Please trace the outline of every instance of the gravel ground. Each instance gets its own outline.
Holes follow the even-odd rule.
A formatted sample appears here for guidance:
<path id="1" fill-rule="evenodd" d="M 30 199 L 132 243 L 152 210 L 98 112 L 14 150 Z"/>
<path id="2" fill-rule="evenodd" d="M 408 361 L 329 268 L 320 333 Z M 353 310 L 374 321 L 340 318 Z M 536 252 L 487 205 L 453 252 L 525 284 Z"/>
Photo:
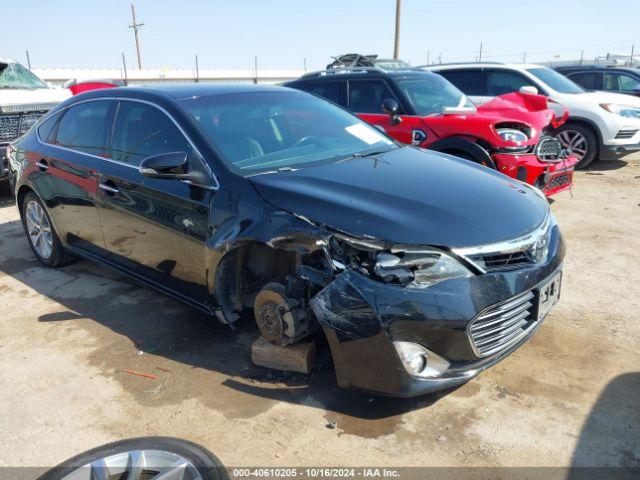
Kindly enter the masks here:
<path id="1" fill-rule="evenodd" d="M 227 466 L 317 466 L 321 465 L 436 466 L 640 466 L 640 267 L 640 154 L 623 161 L 601 163 L 588 172 L 577 172 L 573 197 L 564 192 L 552 204 L 568 244 L 562 298 L 533 339 L 509 358 L 458 389 L 414 400 L 385 399 L 337 389 L 330 370 L 321 369 L 310 376 L 272 374 L 249 364 L 249 347 L 256 333 L 248 326 L 235 333 L 184 306 L 85 261 L 57 270 L 41 268 L 30 252 L 13 203 L 5 194 L 0 204 L 0 466 L 48 466 L 98 444 L 133 436 L 168 435 L 189 439 L 210 448 Z M 125 373 L 123 369 L 152 373 L 157 379 L 144 378 Z"/>

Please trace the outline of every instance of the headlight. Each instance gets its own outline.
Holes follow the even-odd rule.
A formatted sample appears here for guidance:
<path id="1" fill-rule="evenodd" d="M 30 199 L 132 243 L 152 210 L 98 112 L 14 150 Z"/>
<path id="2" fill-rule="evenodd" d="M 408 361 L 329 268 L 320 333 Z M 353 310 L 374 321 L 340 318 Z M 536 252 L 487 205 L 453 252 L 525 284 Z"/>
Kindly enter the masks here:
<path id="1" fill-rule="evenodd" d="M 510 128 L 501 128 L 497 129 L 496 128 L 496 132 L 502 140 L 507 141 L 518 143 L 523 142 L 527 142 L 529 138 L 525 133 L 519 130 Z"/>
<path id="2" fill-rule="evenodd" d="M 353 239 L 336 233 L 328 242 L 327 249 L 330 263 L 334 269 L 339 271 L 349 267 L 365 275 L 390 284 L 421 286 L 427 286 L 450 278 L 475 276 L 474 274 L 455 258 L 443 251 L 428 247 L 422 248 L 406 246 L 389 246 L 374 240 Z"/>
<path id="3" fill-rule="evenodd" d="M 417 343 L 401 341 L 394 341 L 394 346 L 403 365 L 409 374 L 424 378 L 432 378 L 441 376 L 448 368 L 450 364 L 446 359 L 434 353 Z"/>
<path id="4" fill-rule="evenodd" d="M 433 249 L 406 249 L 393 247 L 391 253 L 383 252 L 378 254 L 374 267 L 375 274 L 387 282 L 397 281 L 404 284 L 413 283 L 418 286 L 428 286 L 443 280 L 459 277 L 470 277 L 475 275 L 457 260 L 444 252 Z"/>
<path id="5" fill-rule="evenodd" d="M 640 119 L 640 107 L 633 106 L 629 105 L 615 104 L 600 104 L 601 107 L 609 112 L 623 117 Z"/>

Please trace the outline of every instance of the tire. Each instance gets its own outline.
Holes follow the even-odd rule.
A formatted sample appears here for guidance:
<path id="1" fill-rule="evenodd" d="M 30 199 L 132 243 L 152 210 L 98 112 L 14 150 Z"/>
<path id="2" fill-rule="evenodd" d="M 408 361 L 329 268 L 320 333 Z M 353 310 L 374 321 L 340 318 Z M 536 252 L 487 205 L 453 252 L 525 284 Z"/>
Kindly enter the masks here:
<path id="1" fill-rule="evenodd" d="M 29 244 L 35 256 L 43 265 L 55 268 L 64 266 L 76 260 L 76 257 L 64 248 L 54 227 L 48 212 L 40 198 L 34 192 L 29 192 L 25 196 L 20 206 L 23 226 Z M 41 236 L 41 241 L 35 240 L 30 230 L 34 225 L 28 219 L 34 219 L 34 212 L 41 212 L 41 215 L 35 215 L 40 222 L 39 230 L 32 230 L 39 232 Z"/>
<path id="2" fill-rule="evenodd" d="M 202 480 L 227 480 L 228 476 L 224 467 L 217 457 L 203 447 L 185 440 L 168 437 L 141 437 L 114 442 L 101 446 L 80 454 L 67 460 L 43 474 L 37 480 L 65 480 L 69 478 L 103 478 L 107 480 L 130 478 L 129 474 L 131 467 L 132 459 L 137 458 L 142 462 L 138 465 L 145 473 L 140 477 L 148 480 L 152 480 L 171 467 L 172 462 L 187 463 L 184 477 L 176 476 L 188 480 L 198 478 Z M 106 466 L 111 468 L 102 475 L 91 475 L 88 469 L 92 467 L 99 469 Z M 87 468 L 87 475 L 78 475 L 78 469 Z M 132 455 L 130 453 L 144 451 L 145 455 Z"/>
<path id="3" fill-rule="evenodd" d="M 446 151 L 446 150 L 441 153 L 446 153 L 457 157 L 462 159 L 467 160 L 494 170 L 497 170 L 495 163 L 491 159 L 487 160 L 481 160 L 469 153 L 457 150 L 453 151 Z"/>
<path id="4" fill-rule="evenodd" d="M 596 133 L 589 127 L 582 124 L 569 122 L 561 126 L 556 132 L 556 136 L 565 148 L 571 149 L 573 154 L 578 158 L 577 169 L 582 169 L 587 167 L 597 158 L 598 152 L 598 139 Z"/>

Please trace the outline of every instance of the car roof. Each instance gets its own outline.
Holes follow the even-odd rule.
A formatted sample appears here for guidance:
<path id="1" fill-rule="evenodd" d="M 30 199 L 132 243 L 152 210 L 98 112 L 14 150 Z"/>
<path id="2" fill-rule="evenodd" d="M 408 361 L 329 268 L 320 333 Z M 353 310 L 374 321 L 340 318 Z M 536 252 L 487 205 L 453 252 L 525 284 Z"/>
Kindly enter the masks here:
<path id="1" fill-rule="evenodd" d="M 417 68 L 401 69 L 390 69 L 388 70 L 375 67 L 353 67 L 351 68 L 332 69 L 313 72 L 305 75 L 293 81 L 285 83 L 285 85 L 301 82 L 310 82 L 346 78 L 350 79 L 385 78 L 393 78 L 395 79 L 417 77 L 425 77 L 435 75 L 434 73 Z"/>
<path id="2" fill-rule="evenodd" d="M 431 65 L 426 65 L 419 67 L 434 71 L 465 68 L 481 69 L 482 68 L 500 68 L 518 70 L 522 70 L 532 68 L 537 68 L 544 67 L 544 65 L 524 63 L 512 63 L 490 62 L 462 62 L 458 63 L 454 63 Z"/>
<path id="3" fill-rule="evenodd" d="M 573 65 L 569 66 L 559 66 L 553 68 L 559 71 L 584 70 L 606 71 L 610 71 L 615 70 L 628 72 L 638 74 L 640 74 L 640 69 L 621 66 L 590 65 Z"/>
<path id="4" fill-rule="evenodd" d="M 279 86 L 246 84 L 238 83 L 173 83 L 169 84 L 157 84 L 92 90 L 81 94 L 82 98 L 119 97 L 135 96 L 148 97 L 161 97 L 176 100 L 193 97 L 202 97 L 246 93 L 289 91 L 291 90 Z"/>

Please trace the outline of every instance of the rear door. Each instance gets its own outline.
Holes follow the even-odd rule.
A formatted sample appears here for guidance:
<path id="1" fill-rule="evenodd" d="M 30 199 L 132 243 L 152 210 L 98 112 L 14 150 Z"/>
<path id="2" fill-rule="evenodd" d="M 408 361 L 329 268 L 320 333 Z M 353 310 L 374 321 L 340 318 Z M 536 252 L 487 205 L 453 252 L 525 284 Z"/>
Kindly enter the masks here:
<path id="1" fill-rule="evenodd" d="M 57 230 L 70 246 L 99 254 L 103 252 L 104 242 L 99 220 L 97 207 L 98 199 L 98 172 L 106 154 L 106 135 L 110 119 L 115 103 L 109 100 L 96 99 L 76 104 L 44 121 L 38 128 L 38 136 L 41 142 L 41 147 L 33 160 L 39 171 L 29 176 L 38 193 L 46 202 Z"/>
<path id="2" fill-rule="evenodd" d="M 142 160 L 153 155 L 172 152 L 185 152 L 188 156 L 190 169 L 208 169 L 201 157 L 182 131 L 165 111 L 150 103 L 131 100 L 120 100 L 115 111 L 110 146 L 111 160 L 100 170 L 100 214 L 110 261 L 142 280 L 201 308 L 207 301 L 205 242 L 208 232 L 208 215 L 212 192 L 209 186 L 200 186 L 177 180 L 151 179 L 140 174 L 138 168 Z"/>

